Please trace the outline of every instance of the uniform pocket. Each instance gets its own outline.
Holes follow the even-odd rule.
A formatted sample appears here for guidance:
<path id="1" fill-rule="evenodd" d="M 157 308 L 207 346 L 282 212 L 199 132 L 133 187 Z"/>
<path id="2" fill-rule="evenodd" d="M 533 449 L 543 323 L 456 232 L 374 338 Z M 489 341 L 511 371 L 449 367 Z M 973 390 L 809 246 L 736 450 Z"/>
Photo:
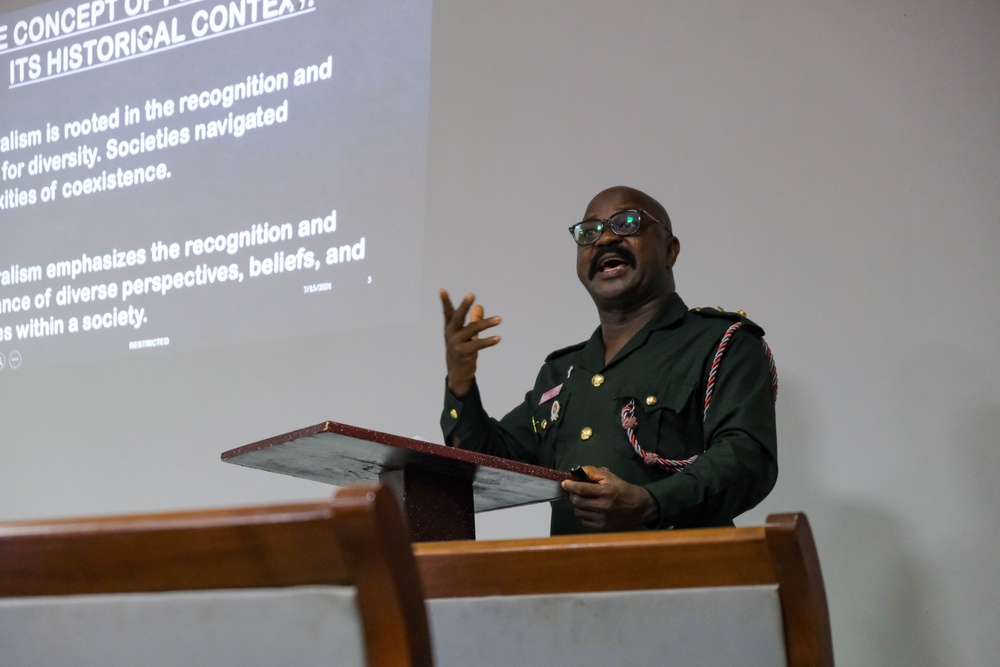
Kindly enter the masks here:
<path id="1" fill-rule="evenodd" d="M 693 381 L 669 386 L 655 385 L 640 386 L 636 396 L 617 396 L 619 410 L 633 401 L 635 422 L 633 434 L 640 448 L 648 453 L 654 453 L 661 458 L 679 460 L 686 459 L 698 454 L 703 450 L 700 420 L 698 413 L 697 385 Z M 639 455 L 632 449 L 632 456 Z"/>

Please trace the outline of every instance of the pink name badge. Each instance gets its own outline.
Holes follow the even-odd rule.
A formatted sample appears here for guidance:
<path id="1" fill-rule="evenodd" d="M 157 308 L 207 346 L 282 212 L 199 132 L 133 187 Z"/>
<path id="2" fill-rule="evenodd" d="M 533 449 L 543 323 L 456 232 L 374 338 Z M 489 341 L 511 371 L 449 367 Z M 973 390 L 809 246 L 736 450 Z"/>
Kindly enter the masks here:
<path id="1" fill-rule="evenodd" d="M 557 396 L 560 392 L 564 384 L 560 384 L 547 391 L 542 395 L 540 399 L 539 404 L 540 405 Z"/>

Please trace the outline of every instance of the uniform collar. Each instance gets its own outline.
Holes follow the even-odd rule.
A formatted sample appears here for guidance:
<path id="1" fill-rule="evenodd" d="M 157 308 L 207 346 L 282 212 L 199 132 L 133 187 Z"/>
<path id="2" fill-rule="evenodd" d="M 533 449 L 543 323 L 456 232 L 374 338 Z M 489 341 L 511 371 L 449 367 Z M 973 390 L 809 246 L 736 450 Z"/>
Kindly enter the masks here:
<path id="1" fill-rule="evenodd" d="M 653 331 L 672 327 L 682 320 L 688 310 L 678 293 L 674 292 L 667 300 L 661 310 L 638 332 L 629 341 L 606 366 L 611 366 L 618 362 L 640 347 L 646 342 Z M 593 333 L 578 357 L 580 365 L 588 370 L 597 371 L 605 368 L 604 357 L 605 349 L 600 325 Z"/>

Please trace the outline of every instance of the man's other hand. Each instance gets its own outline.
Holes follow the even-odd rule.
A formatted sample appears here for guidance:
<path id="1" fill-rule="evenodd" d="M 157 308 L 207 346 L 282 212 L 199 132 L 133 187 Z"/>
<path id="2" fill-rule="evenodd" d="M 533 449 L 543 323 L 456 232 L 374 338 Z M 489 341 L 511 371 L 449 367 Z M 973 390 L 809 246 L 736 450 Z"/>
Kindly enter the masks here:
<path id="1" fill-rule="evenodd" d="M 651 493 L 642 487 L 628 483 L 606 469 L 592 466 L 583 466 L 591 481 L 578 481 L 566 480 L 562 482 L 562 488 L 567 491 L 576 515 L 587 528 L 600 531 L 616 531 L 633 530 L 657 518 L 658 506 Z"/>
<path id="2" fill-rule="evenodd" d="M 479 350 L 496 345 L 501 341 L 499 336 L 479 338 L 480 333 L 499 324 L 500 316 L 485 318 L 482 305 L 473 305 L 476 297 L 471 292 L 462 300 L 458 306 L 454 307 L 446 290 L 441 289 L 439 293 L 443 307 L 448 389 L 457 397 L 462 397 L 470 390 L 476 371 L 476 365 Z"/>

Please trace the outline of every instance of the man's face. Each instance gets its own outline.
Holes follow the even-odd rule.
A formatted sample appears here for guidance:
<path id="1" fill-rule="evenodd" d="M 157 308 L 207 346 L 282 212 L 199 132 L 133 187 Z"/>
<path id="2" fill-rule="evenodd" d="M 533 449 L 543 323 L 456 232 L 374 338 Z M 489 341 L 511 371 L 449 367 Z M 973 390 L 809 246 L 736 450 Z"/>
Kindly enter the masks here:
<path id="1" fill-rule="evenodd" d="M 672 268 L 679 249 L 679 242 L 661 225 L 654 222 L 653 217 L 665 223 L 665 217 L 656 213 L 660 208 L 654 201 L 637 191 L 625 188 L 615 188 L 603 192 L 593 199 L 586 210 L 584 219 L 604 220 L 625 209 L 641 209 L 650 213 L 642 215 L 640 230 L 632 236 L 621 237 L 612 232 L 609 225 L 605 225 L 602 235 L 595 244 L 578 246 L 577 269 L 578 278 L 593 298 L 599 310 L 630 310 L 674 291 Z"/>

